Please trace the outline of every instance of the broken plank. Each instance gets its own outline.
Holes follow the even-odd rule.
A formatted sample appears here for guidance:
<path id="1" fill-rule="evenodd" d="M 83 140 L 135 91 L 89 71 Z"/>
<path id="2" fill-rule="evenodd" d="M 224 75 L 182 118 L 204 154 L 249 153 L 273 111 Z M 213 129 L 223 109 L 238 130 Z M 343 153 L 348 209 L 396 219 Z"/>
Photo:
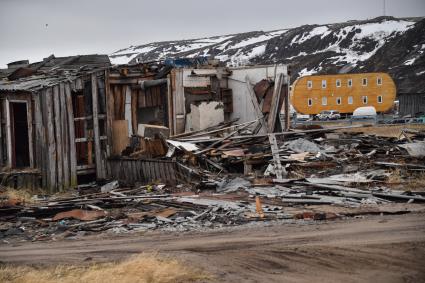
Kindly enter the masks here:
<path id="1" fill-rule="evenodd" d="M 277 179 L 283 179 L 283 176 L 286 175 L 286 171 L 283 167 L 281 163 L 279 154 L 279 150 L 276 139 L 275 134 L 268 134 L 273 158 L 274 168 L 276 175 Z"/>

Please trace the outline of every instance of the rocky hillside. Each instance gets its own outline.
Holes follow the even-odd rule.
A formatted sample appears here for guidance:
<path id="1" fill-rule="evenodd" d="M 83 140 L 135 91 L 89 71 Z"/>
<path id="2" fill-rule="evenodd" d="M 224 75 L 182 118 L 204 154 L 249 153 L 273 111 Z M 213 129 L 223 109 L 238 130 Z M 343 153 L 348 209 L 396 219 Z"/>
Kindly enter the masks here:
<path id="1" fill-rule="evenodd" d="M 287 63 L 292 66 L 293 79 L 303 75 L 321 73 L 356 72 L 380 71 L 389 72 L 395 79 L 400 92 L 425 92 L 425 18 L 408 18 L 398 19 L 390 17 L 381 17 L 370 20 L 360 21 L 351 21 L 342 23 L 323 25 L 306 25 L 295 28 L 278 30 L 268 32 L 258 31 L 229 35 L 187 40 L 157 42 L 124 48 L 109 55 L 113 64 L 144 62 L 168 58 L 206 56 L 214 57 L 229 66 L 236 66 L 254 64 Z"/>

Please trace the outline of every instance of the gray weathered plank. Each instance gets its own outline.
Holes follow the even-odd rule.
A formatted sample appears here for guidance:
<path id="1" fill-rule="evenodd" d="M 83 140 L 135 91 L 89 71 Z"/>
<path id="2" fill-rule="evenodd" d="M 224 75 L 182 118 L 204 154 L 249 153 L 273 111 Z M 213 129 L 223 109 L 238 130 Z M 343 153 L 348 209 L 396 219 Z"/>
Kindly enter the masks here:
<path id="1" fill-rule="evenodd" d="M 93 119 L 94 140 L 95 148 L 96 171 L 97 177 L 99 179 L 104 179 L 106 176 L 103 163 L 101 150 L 100 133 L 99 129 L 98 110 L 98 101 L 97 80 L 97 76 L 94 72 L 91 76 L 92 96 Z"/>

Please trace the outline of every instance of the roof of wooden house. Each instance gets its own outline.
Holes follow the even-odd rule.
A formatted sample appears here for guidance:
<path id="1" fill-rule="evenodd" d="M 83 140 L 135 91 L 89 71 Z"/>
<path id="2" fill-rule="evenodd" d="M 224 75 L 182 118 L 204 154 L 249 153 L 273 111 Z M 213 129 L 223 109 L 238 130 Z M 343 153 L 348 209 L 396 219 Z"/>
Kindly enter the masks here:
<path id="1" fill-rule="evenodd" d="M 73 80 L 85 73 L 99 69 L 108 68 L 111 64 L 107 55 L 82 55 L 63 57 L 56 57 L 52 55 L 40 62 L 33 63 L 28 65 L 13 69 L 8 72 L 3 71 L 4 77 L 0 79 L 0 91 L 26 91 L 33 92 L 49 86 L 55 85 L 61 82 Z"/>

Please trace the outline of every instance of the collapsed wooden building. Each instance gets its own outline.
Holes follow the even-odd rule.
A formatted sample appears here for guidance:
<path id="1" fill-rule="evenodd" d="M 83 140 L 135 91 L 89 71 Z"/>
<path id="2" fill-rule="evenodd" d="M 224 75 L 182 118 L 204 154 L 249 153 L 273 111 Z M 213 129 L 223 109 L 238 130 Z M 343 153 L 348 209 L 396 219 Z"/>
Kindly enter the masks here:
<path id="1" fill-rule="evenodd" d="M 1 105 L 0 150 L 1 173 L 5 184 L 16 187 L 25 186 L 45 188 L 52 192 L 74 187 L 89 180 L 117 179 L 122 181 L 145 182 L 160 179 L 175 182 L 181 174 L 175 161 L 156 158 L 155 153 L 159 150 L 162 157 L 167 146 L 161 146 L 165 138 L 187 132 L 201 130 L 224 122 L 235 121 L 239 123 L 251 122 L 268 115 L 278 116 L 280 103 L 272 100 L 270 94 L 254 91 L 255 84 L 261 82 L 260 87 L 270 81 L 280 80 L 280 88 L 290 82 L 286 65 L 254 66 L 233 69 L 209 64 L 200 65 L 189 60 L 183 66 L 176 61 L 143 63 L 132 65 L 111 66 L 107 55 L 85 55 L 59 58 L 52 56 L 38 63 L 19 62 L 10 66 L 6 76 L 0 79 L 0 101 Z M 145 134 L 148 128 L 164 129 L 162 138 Z M 273 132 L 276 125 L 259 123 L 259 131 Z M 259 106 L 257 99 L 265 99 Z M 139 149 L 138 154 L 134 155 L 135 149 Z"/>

